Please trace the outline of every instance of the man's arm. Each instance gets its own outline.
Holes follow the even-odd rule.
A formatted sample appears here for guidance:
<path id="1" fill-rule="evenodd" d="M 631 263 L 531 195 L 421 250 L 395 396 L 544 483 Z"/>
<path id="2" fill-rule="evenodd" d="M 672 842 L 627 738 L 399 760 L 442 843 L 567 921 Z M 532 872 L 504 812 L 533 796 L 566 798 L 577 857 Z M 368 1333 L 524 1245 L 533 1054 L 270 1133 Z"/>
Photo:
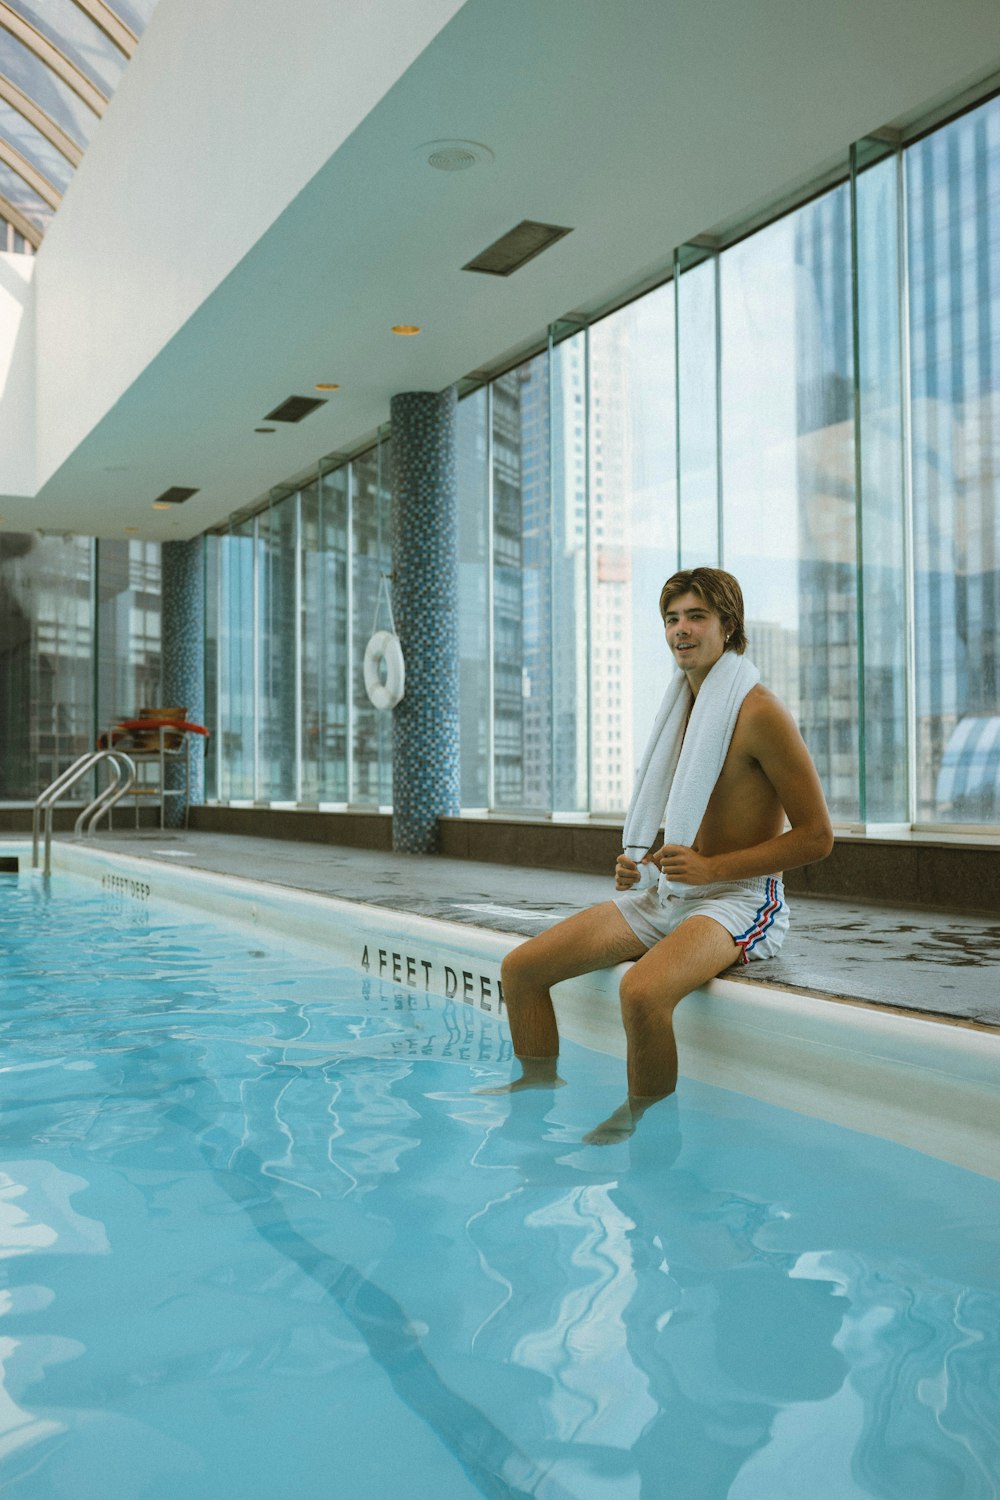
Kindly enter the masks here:
<path id="1" fill-rule="evenodd" d="M 747 704 L 746 747 L 775 791 L 790 826 L 785 832 L 754 846 L 708 857 L 677 846 L 665 846 L 656 856 L 667 877 L 686 883 L 701 884 L 745 879 L 800 867 L 825 858 L 833 847 L 833 832 L 820 781 L 808 750 L 789 711 L 769 692 Z"/>

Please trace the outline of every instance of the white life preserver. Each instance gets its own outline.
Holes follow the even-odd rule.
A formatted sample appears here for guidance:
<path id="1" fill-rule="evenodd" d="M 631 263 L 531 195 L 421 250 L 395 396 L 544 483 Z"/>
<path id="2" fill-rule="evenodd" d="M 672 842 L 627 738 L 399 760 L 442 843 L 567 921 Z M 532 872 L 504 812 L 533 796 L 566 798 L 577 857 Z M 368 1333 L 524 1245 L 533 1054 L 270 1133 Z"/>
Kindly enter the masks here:
<path id="1" fill-rule="evenodd" d="M 364 658 L 364 679 L 367 695 L 375 708 L 381 710 L 393 709 L 402 699 L 404 694 L 405 672 L 403 657 L 398 636 L 392 631 L 381 630 L 374 633 L 368 642 Z M 383 664 L 385 676 L 383 681 Z"/>

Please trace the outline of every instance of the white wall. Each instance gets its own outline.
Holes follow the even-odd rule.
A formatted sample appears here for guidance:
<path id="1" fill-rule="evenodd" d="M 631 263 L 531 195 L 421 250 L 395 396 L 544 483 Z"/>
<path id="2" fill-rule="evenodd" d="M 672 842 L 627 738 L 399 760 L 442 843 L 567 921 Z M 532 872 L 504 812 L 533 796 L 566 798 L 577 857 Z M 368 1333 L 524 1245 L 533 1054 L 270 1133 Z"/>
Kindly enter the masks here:
<path id="1" fill-rule="evenodd" d="M 294 0 L 289 6 L 260 0 L 162 0 L 46 236 L 38 260 L 38 484 L 50 476 L 234 267 L 454 14 L 464 0 Z"/>
<path id="2" fill-rule="evenodd" d="M 32 497 L 36 489 L 35 408 L 35 311 L 34 288 L 35 257 L 29 255 L 0 253 L 0 495 Z"/>

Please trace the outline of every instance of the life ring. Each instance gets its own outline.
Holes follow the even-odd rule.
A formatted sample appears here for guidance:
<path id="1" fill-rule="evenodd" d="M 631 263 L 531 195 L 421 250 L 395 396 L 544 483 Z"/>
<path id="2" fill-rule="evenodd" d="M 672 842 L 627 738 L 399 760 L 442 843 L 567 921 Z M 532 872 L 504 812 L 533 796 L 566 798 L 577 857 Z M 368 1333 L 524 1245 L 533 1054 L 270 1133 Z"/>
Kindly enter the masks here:
<path id="1" fill-rule="evenodd" d="M 405 669 L 399 638 L 394 632 L 382 630 L 374 633 L 368 643 L 364 658 L 364 681 L 367 694 L 375 709 L 386 710 L 394 708 L 404 697 Z"/>

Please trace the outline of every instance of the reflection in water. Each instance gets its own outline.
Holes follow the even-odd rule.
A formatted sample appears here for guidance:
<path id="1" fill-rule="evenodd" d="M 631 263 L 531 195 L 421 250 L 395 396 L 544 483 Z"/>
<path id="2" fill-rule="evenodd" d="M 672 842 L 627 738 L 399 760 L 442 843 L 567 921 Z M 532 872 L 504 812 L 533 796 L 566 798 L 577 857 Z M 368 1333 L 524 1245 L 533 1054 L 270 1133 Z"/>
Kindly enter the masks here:
<path id="1" fill-rule="evenodd" d="M 631 1141 L 601 1150 L 581 1145 L 584 1130 L 618 1101 L 618 1068 L 596 1055 L 568 1048 L 566 1090 L 495 1097 L 474 1093 L 510 1063 L 507 1032 L 469 1008 L 325 968 L 303 954 L 248 947 L 237 934 L 176 932 L 154 915 L 141 933 L 111 917 L 95 932 L 93 960 L 72 972 L 62 958 L 94 916 L 93 899 L 78 914 L 47 904 L 0 934 L 24 986 L 19 1003 L 0 998 L 6 1088 L 0 1202 L 4 1384 L 0 1404 L 0 1483 L 110 1500 L 157 1492 L 209 1500 L 231 1493 L 328 1498 L 331 1472 L 343 1493 L 411 1493 L 414 1474 L 441 1500 L 531 1494 L 541 1500 L 826 1500 L 996 1497 L 998 1338 L 998 1185 L 905 1151 L 691 1083 L 648 1113 Z"/>

